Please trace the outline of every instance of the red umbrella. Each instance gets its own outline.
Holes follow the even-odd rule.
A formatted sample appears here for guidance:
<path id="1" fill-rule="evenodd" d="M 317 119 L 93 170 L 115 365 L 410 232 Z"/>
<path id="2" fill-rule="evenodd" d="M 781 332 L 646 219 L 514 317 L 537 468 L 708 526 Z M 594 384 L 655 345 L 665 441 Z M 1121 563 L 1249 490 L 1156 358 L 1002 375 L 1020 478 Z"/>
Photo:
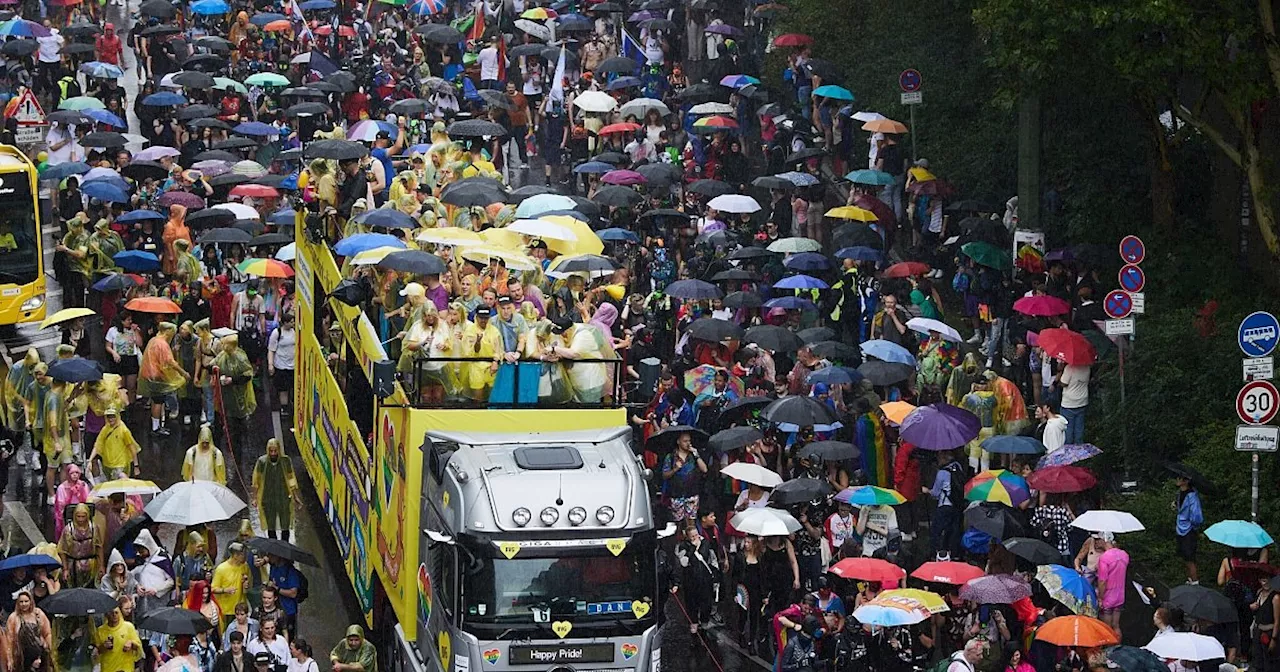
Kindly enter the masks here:
<path id="1" fill-rule="evenodd" d="M 1026 479 L 1029 486 L 1042 492 L 1053 493 L 1069 493 L 1080 492 L 1093 487 L 1098 483 L 1096 477 L 1086 468 L 1074 466 L 1055 466 L 1037 470 Z"/>
<path id="2" fill-rule="evenodd" d="M 269 186 L 257 184 L 241 184 L 232 188 L 229 194 L 233 196 L 263 198 L 276 198 L 280 195 L 277 190 Z"/>
<path id="3" fill-rule="evenodd" d="M 1038 337 L 1039 345 L 1049 357 L 1063 360 L 1069 365 L 1090 365 L 1096 360 L 1096 351 L 1092 344 L 1081 334 L 1070 330 L 1064 327 L 1045 329 L 1039 332 Z"/>
<path id="4" fill-rule="evenodd" d="M 896 584 L 906 577 L 905 570 L 887 561 L 873 558 L 847 558 L 834 564 L 828 571 L 842 578 Z"/>
<path id="5" fill-rule="evenodd" d="M 915 261 L 908 261 L 895 264 L 887 268 L 883 273 L 883 277 L 888 278 L 904 278 L 912 276 L 922 276 L 930 272 L 931 268 L 927 263 Z"/>
<path id="6" fill-rule="evenodd" d="M 776 47 L 800 47 L 810 45 L 814 42 L 813 38 L 807 35 L 794 33 L 788 33 L 775 38 L 772 44 Z"/>
<path id="7" fill-rule="evenodd" d="M 1013 305 L 1014 310 L 1025 315 L 1034 316 L 1056 316 L 1069 314 L 1071 306 L 1068 302 L 1057 297 L 1046 295 L 1036 295 L 1038 296 L 1022 297 L 1015 301 Z"/>
<path id="8" fill-rule="evenodd" d="M 602 127 L 597 133 L 599 135 L 604 135 L 616 133 L 630 133 L 638 130 L 642 127 L 638 124 L 630 122 L 621 122 Z"/>
<path id="9" fill-rule="evenodd" d="M 925 563 L 911 573 L 911 577 L 928 582 L 956 585 L 964 585 L 970 580 L 986 575 L 982 569 L 966 563 L 953 561 L 934 561 Z"/>

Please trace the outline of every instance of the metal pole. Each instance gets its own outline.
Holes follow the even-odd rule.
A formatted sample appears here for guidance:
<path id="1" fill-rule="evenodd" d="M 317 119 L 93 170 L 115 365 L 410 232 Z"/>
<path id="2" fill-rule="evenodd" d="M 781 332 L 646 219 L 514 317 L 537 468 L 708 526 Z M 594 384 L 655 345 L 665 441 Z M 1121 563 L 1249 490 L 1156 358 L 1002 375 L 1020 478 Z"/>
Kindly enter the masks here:
<path id="1" fill-rule="evenodd" d="M 913 104 L 909 106 L 909 116 L 910 130 L 912 149 L 912 162 L 918 159 L 916 135 L 915 111 L 916 105 Z"/>
<path id="2" fill-rule="evenodd" d="M 1253 452 L 1251 460 L 1252 466 L 1251 501 L 1251 520 L 1256 523 L 1258 517 L 1259 499 L 1260 461 L 1259 452 Z"/>
<path id="3" fill-rule="evenodd" d="M 1129 341 L 1129 337 L 1127 336 L 1119 340 L 1118 345 L 1118 352 L 1119 374 L 1121 405 L 1121 409 L 1127 409 L 1126 396 L 1125 371 L 1125 354 Z M 1127 452 L 1129 445 L 1128 439 L 1127 416 L 1127 412 L 1122 410 L 1122 444 Z"/>

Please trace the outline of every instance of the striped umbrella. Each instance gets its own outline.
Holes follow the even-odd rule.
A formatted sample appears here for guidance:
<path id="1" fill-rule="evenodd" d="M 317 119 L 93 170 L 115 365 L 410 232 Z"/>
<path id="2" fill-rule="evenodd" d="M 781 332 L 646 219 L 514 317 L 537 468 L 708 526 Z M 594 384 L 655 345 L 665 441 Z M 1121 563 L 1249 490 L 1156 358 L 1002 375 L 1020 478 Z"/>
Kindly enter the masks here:
<path id="1" fill-rule="evenodd" d="M 293 268 L 284 263 L 274 259 L 250 258 L 241 262 L 237 267 L 243 273 L 259 277 L 278 278 L 285 278 L 294 276 Z"/>
<path id="2" fill-rule="evenodd" d="M 1016 507 L 1029 499 L 1030 495 L 1026 480 L 1022 477 L 1004 469 L 983 471 L 970 480 L 965 487 L 966 500 L 1002 503 L 1011 507 Z"/>
<path id="3" fill-rule="evenodd" d="M 836 501 L 857 505 L 899 505 L 906 501 L 904 496 L 894 489 L 868 485 L 844 489 L 835 496 Z"/>

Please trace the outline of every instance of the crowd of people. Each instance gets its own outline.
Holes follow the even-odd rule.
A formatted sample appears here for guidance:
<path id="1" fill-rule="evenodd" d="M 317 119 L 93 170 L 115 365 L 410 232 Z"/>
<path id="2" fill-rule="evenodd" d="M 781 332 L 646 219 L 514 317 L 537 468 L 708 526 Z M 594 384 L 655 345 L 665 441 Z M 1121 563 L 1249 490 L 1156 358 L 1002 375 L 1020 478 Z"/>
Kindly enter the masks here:
<path id="1" fill-rule="evenodd" d="M 135 669 L 316 670 L 298 613 L 306 583 L 289 558 L 256 549 L 252 527 L 220 546 L 207 525 L 182 528 L 172 554 L 130 520 L 145 508 L 138 492 L 93 495 L 99 486 L 145 476 L 134 432 L 196 438 L 185 454 L 183 480 L 236 485 L 252 496 L 264 533 L 287 543 L 300 492 L 285 448 L 273 439 L 251 467 L 243 445 L 259 402 L 289 411 L 297 335 L 292 277 L 297 237 L 330 247 L 346 279 L 330 296 L 364 309 L 414 405 L 626 405 L 663 520 L 679 528 L 665 572 L 673 588 L 663 668 L 709 669 L 677 641 L 714 657 L 716 632 L 781 670 L 1031 670 L 1280 668 L 1275 641 L 1280 605 L 1260 526 L 1233 520 L 1205 528 L 1198 473 L 1177 464 L 1176 514 L 1156 524 L 1175 536 L 1190 586 L 1133 592 L 1124 535 L 1144 525 L 1102 505 L 1108 484 L 1081 464 L 1098 455 L 1086 426 L 1096 379 L 1111 374 L 1108 353 L 1127 344 L 1100 334 L 1107 262 L 1085 246 L 1046 250 L 1043 235 L 1018 229 L 1016 197 L 999 208 L 968 197 L 904 149 L 905 124 L 856 107 L 836 65 L 814 56 L 810 37 L 777 30 L 778 3 L 449 2 L 146 1 L 137 5 L 34 2 L 4 26 L 7 95 L 30 88 L 56 113 L 37 162 L 62 232 L 54 260 L 66 310 L 51 317 L 64 343 L 47 364 L 35 350 L 10 366 L 2 408 L 18 464 L 40 471 L 55 518 L 56 548 L 34 549 L 48 559 L 7 573 L 6 669 L 66 669 L 95 658 L 104 672 Z M 85 617 L 55 613 L 45 602 L 65 588 L 99 589 L 119 603 L 88 636 Z M 346 367 L 344 326 L 319 303 L 316 334 L 343 386 L 370 384 L 358 367 Z M 335 671 L 375 672 L 375 649 L 356 625 L 329 655 Z M 208 621 L 177 639 L 141 626 L 156 608 L 180 604 Z M 1199 536 L 1232 547 L 1217 576 L 1223 593 L 1198 585 Z M 769 50 L 786 55 L 778 89 L 761 83 Z M 1155 604 L 1151 642 L 1137 641 L 1148 604 Z M 372 394 L 348 393 L 349 404 L 371 403 Z"/>

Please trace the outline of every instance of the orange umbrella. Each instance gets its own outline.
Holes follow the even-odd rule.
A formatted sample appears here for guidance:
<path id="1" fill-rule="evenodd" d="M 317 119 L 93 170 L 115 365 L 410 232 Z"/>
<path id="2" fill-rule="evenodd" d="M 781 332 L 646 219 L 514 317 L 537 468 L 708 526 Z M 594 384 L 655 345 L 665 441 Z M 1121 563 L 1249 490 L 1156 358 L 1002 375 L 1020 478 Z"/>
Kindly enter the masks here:
<path id="1" fill-rule="evenodd" d="M 267 23 L 262 29 L 267 32 L 279 32 L 290 31 L 292 28 L 291 23 L 287 20 L 278 20 Z"/>
<path id="2" fill-rule="evenodd" d="M 882 403 L 880 407 L 883 413 L 888 420 L 896 424 L 900 425 L 905 418 L 911 411 L 915 410 L 916 406 L 904 401 L 896 401 L 890 402 Z"/>
<path id="3" fill-rule="evenodd" d="M 161 297 L 139 297 L 131 300 L 125 305 L 125 309 L 136 312 L 159 314 L 178 314 L 183 311 L 176 303 L 169 299 Z"/>
<path id="4" fill-rule="evenodd" d="M 598 131 L 598 135 L 603 135 L 615 133 L 626 133 L 633 132 L 642 128 L 639 124 L 628 122 L 621 122 L 608 125 L 602 128 Z"/>
<path id="5" fill-rule="evenodd" d="M 864 123 L 862 129 L 867 131 L 895 134 L 903 134 L 908 132 L 907 128 L 903 123 L 887 118 L 882 119 L 877 119 Z"/>
<path id="6" fill-rule="evenodd" d="M 1090 648 L 1118 644 L 1119 640 L 1115 632 L 1105 623 L 1097 619 L 1085 616 L 1073 615 L 1053 618 L 1040 627 L 1035 634 L 1036 639 L 1060 646 L 1074 646 Z"/>

